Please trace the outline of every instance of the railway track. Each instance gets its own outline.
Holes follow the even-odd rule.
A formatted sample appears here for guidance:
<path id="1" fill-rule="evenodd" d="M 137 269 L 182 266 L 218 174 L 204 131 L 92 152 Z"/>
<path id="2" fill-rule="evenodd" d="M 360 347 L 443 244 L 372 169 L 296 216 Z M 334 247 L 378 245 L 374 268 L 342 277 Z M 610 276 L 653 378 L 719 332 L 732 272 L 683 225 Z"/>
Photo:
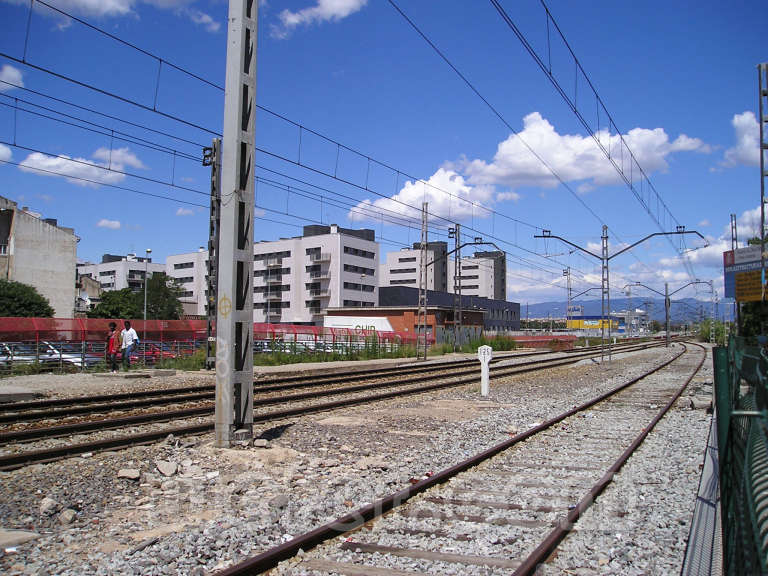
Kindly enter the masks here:
<path id="1" fill-rule="evenodd" d="M 578 523 L 585 511 L 592 505 L 662 417 L 671 408 L 704 363 L 706 351 L 691 354 L 687 343 L 684 350 L 672 359 L 614 389 L 487 450 L 402 490 L 222 571 L 217 576 L 257 574 L 274 569 L 273 575 L 340 574 L 351 576 L 413 576 L 417 574 L 463 573 L 480 568 L 483 574 L 534 575 L 572 528 L 587 529 Z M 683 363 L 690 375 L 683 384 L 673 382 L 663 373 L 671 363 Z M 295 558 L 300 549 L 304 551 L 300 560 Z"/>
<path id="2" fill-rule="evenodd" d="M 183 387 L 161 390 L 153 390 L 107 395 L 82 396 L 76 397 L 24 402 L 0 405 L 0 424 L 12 424 L 39 420 L 60 419 L 82 415 L 194 402 L 213 401 L 215 393 L 215 385 L 193 387 Z M 405 376 L 443 372 L 449 368 L 454 374 L 474 372 L 478 361 L 471 359 L 432 364 L 428 366 L 412 366 L 362 370 L 351 373 L 320 375 L 314 377 L 291 376 L 254 381 L 254 394 L 263 395 L 272 392 L 277 393 L 295 389 L 310 388 L 365 381 L 373 377 L 401 379 Z M 534 356 L 551 355 L 551 352 L 531 352 L 499 356 L 493 359 L 492 364 Z M 574 357 L 600 349 L 598 346 L 576 351 L 569 351 L 561 355 Z M 616 347 L 616 351 L 637 349 L 638 343 Z"/>
<path id="3" fill-rule="evenodd" d="M 210 418 L 214 405 L 207 403 L 201 406 L 177 410 L 166 410 L 117 418 L 92 420 L 68 424 L 21 429 L 0 434 L 0 445 L 5 446 L 6 454 L 0 456 L 0 470 L 10 470 L 32 463 L 50 462 L 78 454 L 151 443 L 162 439 L 171 434 L 178 436 L 205 432 L 213 428 Z M 404 395 L 428 392 L 444 388 L 476 383 L 478 379 L 476 368 L 463 373 L 452 372 L 446 376 L 444 366 L 436 366 L 440 373 L 421 377 L 417 382 L 403 383 L 402 377 L 390 383 L 372 383 L 332 390 L 308 392 L 266 399 L 254 398 L 254 423 L 278 420 L 331 409 L 377 401 Z M 509 366 L 496 366 L 492 373 L 495 378 L 572 364 L 581 360 L 599 355 L 598 350 L 568 354 L 565 358 L 527 361 Z M 131 434 L 77 443 L 62 441 L 59 446 L 19 451 L 17 443 L 56 438 L 67 439 L 74 434 L 129 428 Z M 172 420 L 190 419 L 196 419 L 192 423 L 154 429 L 146 432 L 138 431 L 136 426 Z M 624 352 L 643 349 L 660 345 L 652 343 L 622 348 Z M 333 395 L 338 399 L 295 406 L 297 402 L 327 398 Z M 289 404 L 288 408 L 265 411 L 263 406 Z M 392 387 L 387 392 L 380 389 Z"/>

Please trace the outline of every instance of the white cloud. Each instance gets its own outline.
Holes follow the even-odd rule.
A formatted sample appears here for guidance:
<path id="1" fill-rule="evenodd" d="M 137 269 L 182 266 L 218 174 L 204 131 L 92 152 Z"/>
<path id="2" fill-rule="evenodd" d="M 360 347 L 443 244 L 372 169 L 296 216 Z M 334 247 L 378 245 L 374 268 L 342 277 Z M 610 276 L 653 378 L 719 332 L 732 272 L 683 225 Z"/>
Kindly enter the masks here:
<path id="1" fill-rule="evenodd" d="M 20 87 L 24 87 L 24 84 L 21 71 L 15 67 L 5 64 L 0 69 L 0 81 L 9 83 Z M 0 92 L 8 91 L 14 89 L 14 87 L 7 84 L 0 83 Z"/>
<path id="2" fill-rule="evenodd" d="M 50 156 L 40 153 L 32 153 L 18 166 L 22 171 L 46 176 L 63 177 L 72 183 L 82 186 L 97 187 L 101 184 L 115 184 L 124 180 L 126 176 L 121 172 L 128 166 L 140 169 L 145 168 L 144 164 L 127 148 L 115 149 L 111 151 L 105 148 L 99 148 L 94 153 L 92 159 L 74 158 L 66 155 Z"/>
<path id="3" fill-rule="evenodd" d="M 176 212 L 176 216 L 190 216 L 194 214 L 194 211 L 191 209 L 183 207 L 179 207 Z"/>
<path id="4" fill-rule="evenodd" d="M 489 162 L 481 159 L 462 160 L 454 164 L 455 168 L 465 174 L 471 184 L 505 186 L 514 189 L 526 186 L 552 188 L 558 185 L 558 181 L 539 159 L 534 156 L 523 143 L 523 139 L 565 182 L 582 182 L 579 191 L 585 194 L 595 186 L 619 183 L 620 178 L 615 169 L 595 143 L 591 136 L 559 134 L 553 126 L 536 111 L 523 118 L 524 127 L 519 138 L 513 134 L 499 144 L 493 160 Z M 711 148 L 698 139 L 682 134 L 672 141 L 662 128 L 649 129 L 635 128 L 624 135 L 624 140 L 647 175 L 668 169 L 667 157 L 674 153 L 686 151 L 710 152 Z M 620 155 L 621 143 L 618 135 L 600 131 L 596 135 L 606 149 L 610 148 L 617 162 L 621 164 Z M 625 172 L 629 173 L 628 155 L 625 150 Z"/>
<path id="5" fill-rule="evenodd" d="M 12 157 L 12 153 L 11 149 L 7 146 L 0 144 L 0 161 L 5 162 L 9 161 Z"/>
<path id="6" fill-rule="evenodd" d="M 451 170 L 441 168 L 426 181 L 407 181 L 400 192 L 389 198 L 381 198 L 374 201 L 367 199 L 360 203 L 347 214 L 351 221 L 374 220 L 381 214 L 385 219 L 389 217 L 403 217 L 417 221 L 420 217 L 420 210 L 412 207 L 421 206 L 422 202 L 429 202 L 429 214 L 453 218 L 465 218 L 474 216 L 487 217 L 488 210 L 477 203 L 487 204 L 494 197 L 491 187 L 477 187 L 469 186 L 461 175 Z"/>
<path id="7" fill-rule="evenodd" d="M 706 227 L 710 226 L 710 221 L 707 219 L 702 219 L 698 224 L 699 227 Z"/>
<path id="8" fill-rule="evenodd" d="M 448 162 L 430 177 L 425 191 L 422 182 L 409 182 L 391 199 L 366 200 L 347 216 L 352 220 L 377 219 L 360 213 L 361 209 L 387 209 L 414 219 L 418 217 L 418 210 L 399 205 L 395 200 L 399 200 L 416 208 L 428 200 L 430 213 L 453 218 L 490 215 L 488 208 L 481 208 L 478 204 L 490 207 L 494 202 L 519 201 L 522 197 L 516 190 L 523 187 L 555 188 L 559 182 L 537 157 L 533 155 L 515 134 L 500 143 L 492 161 L 463 158 L 454 162 Z M 577 182 L 579 193 L 587 193 L 597 186 L 621 183 L 620 176 L 590 136 L 560 135 L 552 125 L 536 111 L 524 117 L 524 128 L 519 134 L 555 171 L 565 182 Z M 667 158 L 674 153 L 692 151 L 707 153 L 711 151 L 710 147 L 700 140 L 682 134 L 672 141 L 663 129 L 634 128 L 625 135 L 624 139 L 647 174 L 668 169 Z M 620 142 L 619 136 L 602 132 L 597 135 L 601 142 L 615 153 L 619 150 Z M 444 192 L 450 192 L 463 200 L 452 199 Z M 624 172 L 629 173 L 629 165 L 627 161 Z"/>
<path id="9" fill-rule="evenodd" d="M 731 122 L 733 127 L 736 140 L 736 145 L 726 150 L 724 154 L 724 159 L 720 162 L 720 166 L 725 167 L 731 167 L 739 165 L 754 166 L 759 165 L 759 127 L 755 114 L 751 111 L 746 111 L 741 114 L 734 115 Z"/>
<path id="10" fill-rule="evenodd" d="M 286 9 L 280 12 L 278 16 L 280 24 L 272 26 L 272 37 L 285 38 L 298 27 L 331 21 L 335 22 L 343 19 L 359 11 L 367 4 L 367 0 L 316 0 L 316 4 L 295 12 Z"/>
<path id="11" fill-rule="evenodd" d="M 58 0 L 54 5 L 63 11 L 73 15 L 97 18 L 112 18 L 128 16 L 136 16 L 137 5 L 146 4 L 161 9 L 174 11 L 176 15 L 187 17 L 194 23 L 203 26 L 208 32 L 217 32 L 220 28 L 220 23 L 215 21 L 211 16 L 195 8 L 190 7 L 196 0 Z M 41 13 L 60 20 L 59 29 L 65 29 L 71 26 L 71 20 L 50 9 L 41 5 L 35 5 Z M 1 0 L 8 3 L 17 4 L 29 4 L 28 0 Z"/>
<path id="12" fill-rule="evenodd" d="M 97 224 L 97 227 L 110 229 L 113 230 L 117 230 L 121 228 L 121 224 L 119 220 L 100 219 Z"/>
<path id="13" fill-rule="evenodd" d="M 208 14 L 196 9 L 187 9 L 183 11 L 193 23 L 203 26 L 208 32 L 215 33 L 220 30 L 220 23 L 216 21 Z"/>

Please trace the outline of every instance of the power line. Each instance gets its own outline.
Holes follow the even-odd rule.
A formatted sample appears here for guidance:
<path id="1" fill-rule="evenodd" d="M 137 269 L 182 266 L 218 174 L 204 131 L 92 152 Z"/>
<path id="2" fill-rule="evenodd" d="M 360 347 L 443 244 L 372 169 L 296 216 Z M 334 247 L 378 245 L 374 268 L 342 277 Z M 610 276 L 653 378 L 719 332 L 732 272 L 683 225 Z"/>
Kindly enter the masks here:
<path id="1" fill-rule="evenodd" d="M 417 33 L 433 50 L 459 77 L 470 89 L 492 112 L 519 140 L 524 146 L 558 181 L 595 219 L 603 225 L 607 225 L 601 218 L 573 189 L 554 169 L 543 157 L 536 152 L 520 134 L 473 84 L 451 61 L 436 45 L 400 8 L 393 0 L 388 0 L 390 4 Z M 629 251 L 642 266 L 649 267 L 638 258 L 634 251 Z M 614 230 L 608 227 L 616 239 L 621 240 Z"/>
<path id="2" fill-rule="evenodd" d="M 34 153 L 42 154 L 48 157 L 62 159 L 72 163 L 118 174 L 124 176 L 128 176 L 149 182 L 182 190 L 205 196 L 209 196 L 210 192 L 205 192 L 170 182 L 163 181 L 133 173 L 119 170 L 110 166 L 105 166 L 87 161 L 82 159 L 72 158 L 55 154 L 35 148 L 22 145 L 2 140 L 0 140 L 0 144 L 4 144 L 8 146 Z M 25 169 L 35 167 L 22 163 L 19 166 Z M 93 181 L 98 184 L 106 184 L 101 182 Z M 61 174 L 69 178 L 70 176 L 66 174 Z"/>
<path id="3" fill-rule="evenodd" d="M 11 165 L 45 174 L 62 177 L 100 186 L 104 186 L 141 195 L 174 202 L 198 207 L 208 209 L 208 206 L 159 194 L 152 193 L 114 184 L 94 180 L 79 176 L 72 175 L 57 171 L 30 166 L 8 160 L 0 160 L 0 163 Z"/>
<path id="4" fill-rule="evenodd" d="M 679 227 L 679 222 L 673 215 L 635 156 L 598 93 L 591 80 L 573 51 L 562 31 L 543 0 L 539 0 L 546 13 L 547 21 L 547 45 L 550 63 L 546 64 L 502 6 L 499 0 L 489 0 L 503 20 L 519 39 L 523 46 L 555 88 L 580 122 L 612 165 L 615 170 L 661 231 L 666 231 L 662 223 L 643 197 L 642 183 L 645 182 L 656 197 L 657 211 L 661 208 L 671 219 L 675 225 Z M 553 73 L 551 65 L 551 47 L 549 29 L 551 21 L 572 58 L 576 69 L 574 85 L 574 95 L 572 99 Z M 579 71 L 581 72 L 595 98 L 598 124 L 596 128 L 592 127 L 579 109 L 577 101 Z M 599 116 L 601 108 L 608 119 L 608 149 L 600 138 Z M 620 166 L 616 159 L 616 154 L 611 154 L 610 129 L 612 125 L 619 138 L 620 146 Z M 641 191 L 636 190 L 634 183 L 634 169 L 635 165 L 640 173 Z M 624 170 L 624 151 L 625 147 L 629 156 L 629 177 Z M 692 278 L 695 276 L 690 260 L 686 257 L 684 263 L 687 271 Z M 677 250 L 672 239 L 668 238 L 671 245 Z"/>
<path id="5" fill-rule="evenodd" d="M 170 155 L 174 157 L 193 161 L 199 164 L 202 159 L 198 156 L 194 156 L 185 152 L 177 150 L 149 140 L 117 130 L 71 115 L 21 99 L 4 94 L 0 94 L 0 96 L 16 101 L 14 105 L 0 102 L 0 106 L 4 106 L 9 108 L 77 128 L 124 142 L 133 144 Z M 45 110 L 96 127 L 92 128 L 72 122 L 19 106 L 19 102 Z"/>
<path id="6" fill-rule="evenodd" d="M 137 123 L 87 107 L 77 104 L 73 102 L 38 91 L 4 80 L 0 80 L 1 83 L 11 87 L 17 89 L 69 106 L 116 121 L 135 127 L 182 142 L 193 145 L 200 148 L 205 148 L 207 144 L 196 142 L 167 132 L 161 131 L 145 125 Z"/>

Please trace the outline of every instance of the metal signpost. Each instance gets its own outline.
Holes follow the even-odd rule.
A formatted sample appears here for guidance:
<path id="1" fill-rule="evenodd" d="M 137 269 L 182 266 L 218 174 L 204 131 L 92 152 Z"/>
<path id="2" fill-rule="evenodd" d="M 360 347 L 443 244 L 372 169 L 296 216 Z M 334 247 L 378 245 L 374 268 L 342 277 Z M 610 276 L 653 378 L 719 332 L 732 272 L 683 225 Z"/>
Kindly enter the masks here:
<path id="1" fill-rule="evenodd" d="M 478 358 L 481 364 L 481 396 L 486 397 L 489 395 L 489 364 L 492 358 L 492 347 L 485 345 L 478 347 Z"/>
<path id="2" fill-rule="evenodd" d="M 257 0 L 230 0 L 229 5 L 223 138 L 221 148 L 221 199 L 217 311 L 215 431 L 215 442 L 217 447 L 228 447 L 236 440 L 250 440 L 253 435 L 253 364 L 251 341 L 253 333 L 253 299 L 251 281 L 253 274 L 254 154 L 257 24 Z"/>

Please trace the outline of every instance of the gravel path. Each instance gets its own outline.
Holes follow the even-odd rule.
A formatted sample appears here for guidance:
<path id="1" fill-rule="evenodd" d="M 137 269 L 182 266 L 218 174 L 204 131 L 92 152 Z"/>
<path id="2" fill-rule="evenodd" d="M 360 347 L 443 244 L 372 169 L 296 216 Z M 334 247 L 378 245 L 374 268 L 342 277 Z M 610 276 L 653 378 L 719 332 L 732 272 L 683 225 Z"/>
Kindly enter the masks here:
<path id="1" fill-rule="evenodd" d="M 673 350 L 660 349 L 615 358 L 609 369 L 590 363 L 491 381 L 491 399 L 480 399 L 475 387 L 463 387 L 275 423 L 259 432 L 266 447 L 226 450 L 213 449 L 210 435 L 168 440 L 164 443 L 0 473 L 0 514 L 5 528 L 35 530 L 40 536 L 0 558 L 0 570 L 12 574 L 202 574 L 268 548 L 376 498 L 401 488 L 429 471 L 442 469 L 615 385 L 672 356 Z M 668 448 L 687 454 L 695 447 L 699 455 L 705 446 L 673 444 Z M 700 426 L 707 419 L 697 411 L 700 422 L 684 417 L 680 426 Z M 692 507 L 695 485 L 688 498 Z"/>

